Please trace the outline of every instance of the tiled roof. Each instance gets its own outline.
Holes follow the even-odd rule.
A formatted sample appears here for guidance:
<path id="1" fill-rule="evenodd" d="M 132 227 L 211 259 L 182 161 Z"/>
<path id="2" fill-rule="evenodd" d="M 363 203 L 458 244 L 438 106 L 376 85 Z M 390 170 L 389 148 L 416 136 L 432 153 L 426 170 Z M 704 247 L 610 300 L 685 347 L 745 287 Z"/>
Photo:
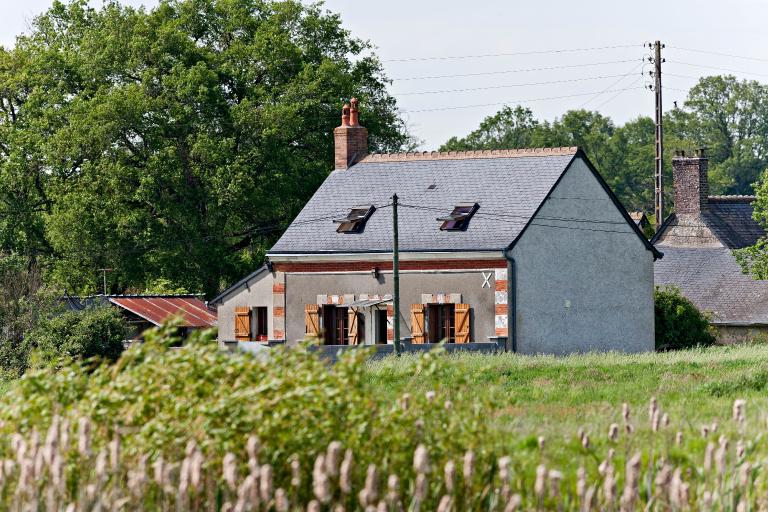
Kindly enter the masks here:
<path id="1" fill-rule="evenodd" d="M 500 250 L 513 242 L 575 156 L 577 148 L 558 148 L 550 151 L 514 151 L 372 155 L 348 169 L 333 171 L 272 249 L 269 254 L 294 253 L 389 252 L 392 246 L 392 208 L 381 208 L 374 212 L 361 233 L 338 233 L 332 219 L 345 216 L 354 205 L 371 204 L 380 207 L 390 204 L 392 195 L 396 193 L 403 206 L 398 209 L 400 245 L 402 251 Z M 457 203 L 479 203 L 479 215 L 473 217 L 466 231 L 441 231 L 436 218 L 448 215 Z M 486 214 L 504 214 L 504 219 L 491 217 Z"/>
<path id="2" fill-rule="evenodd" d="M 714 323 L 737 325 L 768 325 L 768 280 L 755 280 L 749 275 L 743 274 L 730 248 L 684 248 L 663 246 L 664 258 L 655 262 L 654 267 L 655 285 L 674 285 L 701 310 L 711 312 Z"/>

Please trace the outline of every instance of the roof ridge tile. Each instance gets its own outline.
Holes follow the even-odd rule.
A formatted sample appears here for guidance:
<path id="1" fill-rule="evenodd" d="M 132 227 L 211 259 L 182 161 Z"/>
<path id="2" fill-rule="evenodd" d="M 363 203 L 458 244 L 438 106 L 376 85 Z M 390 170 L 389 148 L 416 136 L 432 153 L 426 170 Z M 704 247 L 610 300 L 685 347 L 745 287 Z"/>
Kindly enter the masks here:
<path id="1" fill-rule="evenodd" d="M 456 160 L 486 158 L 507 158 L 533 156 L 566 156 L 575 154 L 580 149 L 576 146 L 569 147 L 525 148 L 513 149 L 495 149 L 452 151 L 443 152 L 437 151 L 382 153 L 372 153 L 363 158 L 359 163 L 390 162 L 424 160 Z"/>

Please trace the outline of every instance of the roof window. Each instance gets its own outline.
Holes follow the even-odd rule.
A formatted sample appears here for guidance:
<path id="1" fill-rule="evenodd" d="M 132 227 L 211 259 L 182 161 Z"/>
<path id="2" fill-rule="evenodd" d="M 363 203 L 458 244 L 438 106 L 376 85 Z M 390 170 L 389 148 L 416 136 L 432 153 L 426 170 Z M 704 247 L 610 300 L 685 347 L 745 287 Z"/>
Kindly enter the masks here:
<path id="1" fill-rule="evenodd" d="M 480 206 L 476 203 L 461 203 L 456 205 L 450 215 L 446 217 L 436 218 L 443 223 L 440 228 L 441 230 L 454 231 L 460 231 L 465 230 L 468 226 L 469 221 Z"/>
<path id="2" fill-rule="evenodd" d="M 339 224 L 337 231 L 339 233 L 359 233 L 363 231 L 366 222 L 375 210 L 373 205 L 354 206 L 346 217 L 334 220 L 333 222 Z"/>

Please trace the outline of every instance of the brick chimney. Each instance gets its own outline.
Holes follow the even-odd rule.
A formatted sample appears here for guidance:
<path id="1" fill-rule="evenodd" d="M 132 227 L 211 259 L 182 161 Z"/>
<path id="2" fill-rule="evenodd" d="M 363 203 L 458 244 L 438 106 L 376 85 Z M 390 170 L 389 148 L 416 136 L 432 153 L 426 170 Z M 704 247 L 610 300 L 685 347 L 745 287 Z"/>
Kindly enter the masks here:
<path id="1" fill-rule="evenodd" d="M 677 214 L 696 214 L 708 209 L 708 197 L 709 193 L 707 171 L 708 173 L 708 159 L 705 155 L 705 150 L 703 148 L 696 151 L 694 156 L 686 156 L 684 151 L 677 151 L 672 161 L 675 198 L 675 210 Z"/>
<path id="2" fill-rule="evenodd" d="M 366 128 L 362 127 L 359 122 L 358 99 L 352 98 L 349 104 L 345 104 L 342 109 L 342 122 L 340 126 L 334 129 L 335 153 L 335 169 L 346 169 L 359 161 L 368 154 L 368 133 Z"/>

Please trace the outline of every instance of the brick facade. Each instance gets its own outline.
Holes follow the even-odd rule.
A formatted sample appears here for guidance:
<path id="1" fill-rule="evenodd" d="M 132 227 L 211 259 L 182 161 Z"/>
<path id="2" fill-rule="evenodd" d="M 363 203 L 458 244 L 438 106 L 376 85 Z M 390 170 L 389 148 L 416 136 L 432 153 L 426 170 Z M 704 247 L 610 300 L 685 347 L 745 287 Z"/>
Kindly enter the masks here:
<path id="1" fill-rule="evenodd" d="M 335 164 L 335 169 L 346 169 L 363 159 L 368 155 L 368 134 L 367 129 L 360 125 L 358 121 L 358 103 L 356 99 L 352 97 L 351 105 L 344 105 L 342 112 L 342 125 L 334 129 L 335 152 L 334 156 Z"/>
<path id="2" fill-rule="evenodd" d="M 376 268 L 380 270 L 392 270 L 392 261 L 386 261 L 340 261 L 338 262 L 308 262 L 274 263 L 274 269 L 279 272 L 369 272 Z M 434 260 L 412 261 L 400 261 L 400 270 L 459 270 L 496 269 L 506 269 L 506 261 L 502 259 L 494 260 L 472 259 L 464 260 Z"/>
<path id="3" fill-rule="evenodd" d="M 675 213 L 680 214 L 697 214 L 704 210 L 708 209 L 708 194 L 709 194 L 707 173 L 708 169 L 708 158 L 701 156 L 687 157 L 681 152 L 672 159 L 675 196 Z"/>

